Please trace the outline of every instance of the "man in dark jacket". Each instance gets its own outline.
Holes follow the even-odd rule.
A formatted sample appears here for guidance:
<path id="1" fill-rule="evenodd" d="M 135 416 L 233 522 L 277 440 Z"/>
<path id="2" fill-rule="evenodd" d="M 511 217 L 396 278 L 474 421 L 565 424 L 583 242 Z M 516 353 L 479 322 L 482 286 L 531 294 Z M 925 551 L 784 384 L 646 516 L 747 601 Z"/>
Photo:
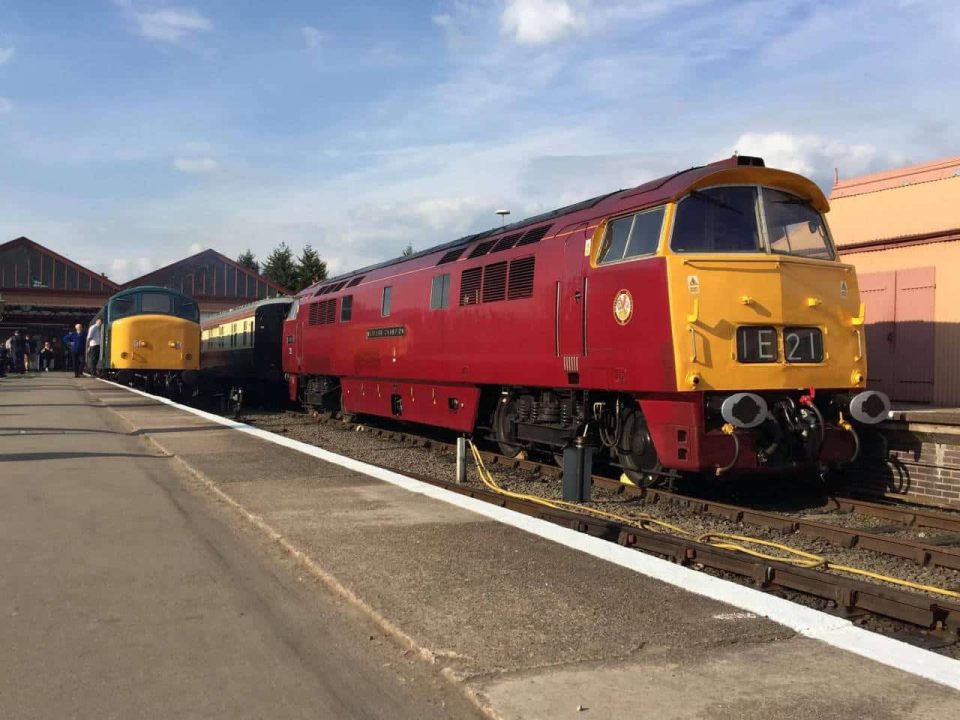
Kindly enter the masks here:
<path id="1" fill-rule="evenodd" d="M 20 330 L 15 330 L 11 348 L 14 362 L 14 372 L 21 374 L 25 374 L 26 369 L 25 364 L 25 358 L 27 351 L 26 338 L 22 335 Z"/>
<path id="2" fill-rule="evenodd" d="M 63 339 L 71 358 L 75 377 L 80 377 L 84 369 L 85 351 L 85 339 L 86 335 L 81 324 L 77 323 L 73 331 L 67 333 Z"/>

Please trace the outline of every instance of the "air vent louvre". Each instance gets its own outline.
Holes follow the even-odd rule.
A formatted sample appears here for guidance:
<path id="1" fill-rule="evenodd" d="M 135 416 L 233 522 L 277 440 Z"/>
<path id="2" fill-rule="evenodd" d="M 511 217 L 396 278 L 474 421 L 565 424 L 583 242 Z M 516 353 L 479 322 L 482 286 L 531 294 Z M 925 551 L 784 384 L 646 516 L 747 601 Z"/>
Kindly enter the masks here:
<path id="1" fill-rule="evenodd" d="M 499 239 L 490 252 L 494 253 L 506 250 L 512 248 L 516 245 L 522 234 L 523 233 L 515 233 Z"/>
<path id="2" fill-rule="evenodd" d="M 482 256 L 488 253 L 495 243 L 495 240 L 491 240 L 482 242 L 475 247 L 467 258 L 470 259 Z"/>
<path id="3" fill-rule="evenodd" d="M 484 303 L 504 300 L 506 296 L 507 272 L 507 261 L 490 264 L 484 267 L 483 276 L 482 300 Z"/>
<path id="4" fill-rule="evenodd" d="M 532 297 L 533 293 L 533 284 L 535 268 L 535 257 L 530 256 L 511 261 L 509 269 L 509 280 L 508 293 L 507 297 L 509 300 Z"/>
<path id="5" fill-rule="evenodd" d="M 359 276 L 354 278 L 348 282 L 347 287 L 353 287 L 359 284 L 364 278 L 364 276 Z"/>
<path id="6" fill-rule="evenodd" d="M 479 299 L 483 268 L 477 267 L 464 270 L 461 275 L 461 283 L 459 297 L 459 305 L 463 306 L 475 304 L 479 304 Z"/>
<path id="7" fill-rule="evenodd" d="M 336 312 L 336 299 L 332 299 L 323 301 L 317 304 L 320 306 L 319 313 L 319 324 L 329 324 L 335 322 Z"/>
<path id="8" fill-rule="evenodd" d="M 548 232 L 551 226 L 549 225 L 545 225 L 530 230 L 526 232 L 516 245 L 518 246 L 522 246 L 539 242 Z"/>
<path id="9" fill-rule="evenodd" d="M 447 252 L 441 257 L 437 264 L 440 265 L 452 262 L 458 259 L 462 255 L 464 248 L 462 247 Z"/>
<path id="10" fill-rule="evenodd" d="M 309 312 L 308 325 L 315 325 L 319 324 L 320 312 L 319 303 L 312 303 L 309 308 Z"/>

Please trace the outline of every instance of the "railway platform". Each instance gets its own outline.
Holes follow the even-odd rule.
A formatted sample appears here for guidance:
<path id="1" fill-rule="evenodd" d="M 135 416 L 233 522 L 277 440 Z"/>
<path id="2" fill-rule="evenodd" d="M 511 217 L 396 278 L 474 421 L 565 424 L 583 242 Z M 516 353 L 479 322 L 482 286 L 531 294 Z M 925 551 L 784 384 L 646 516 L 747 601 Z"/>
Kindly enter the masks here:
<path id="1" fill-rule="evenodd" d="M 303 590 L 355 612 L 377 629 L 369 634 L 342 631 L 331 645 L 324 617 L 304 620 L 292 641 L 303 656 L 328 654 L 332 673 L 342 652 L 375 640 L 401 649 L 383 664 L 384 669 L 416 658 L 448 680 L 443 686 L 461 689 L 489 716 L 507 718 L 943 718 L 960 712 L 960 693 L 941 684 L 831 646 L 738 607 L 677 587 L 535 533 L 538 522 L 507 524 L 404 483 L 388 482 L 357 464 L 305 452 L 281 436 L 271 440 L 104 382 L 53 375 L 0 380 L 0 535 L 5 545 L 0 576 L 3 597 L 33 597 L 30 609 L 5 607 L 1 631 L 0 716 L 4 705 L 40 683 L 77 692 L 76 671 L 97 678 L 98 663 L 114 668 L 119 657 L 149 648 L 157 663 L 184 662 L 183 677 L 199 661 L 224 663 L 223 674 L 206 673 L 207 691 L 181 694 L 167 716 L 227 716 L 182 707 L 185 702 L 209 703 L 226 693 L 250 694 L 250 683 L 295 705 L 308 685 L 303 667 L 287 678 L 271 664 L 256 683 L 252 676 L 268 635 L 219 596 L 230 588 L 215 566 L 190 566 L 180 579 L 204 589 L 191 594 L 156 566 L 155 559 L 193 541 L 194 527 L 168 519 L 190 503 L 216 519 L 235 542 L 225 551 L 238 572 L 256 572 L 267 562 L 261 549 L 244 562 L 242 533 L 252 533 L 273 549 L 272 563 L 295 566 Z M 131 643 L 103 647 L 93 634 L 57 649 L 43 640 L 88 593 L 97 596 L 104 617 L 124 616 Z M 68 542 L 87 542 L 91 532 L 124 548 L 77 583 Z M 159 619 L 124 614 L 125 593 L 153 595 Z M 177 625 L 170 608 L 195 616 L 216 615 L 215 628 L 194 619 L 191 633 L 163 636 Z M 52 512 L 59 528 L 48 549 L 41 539 L 19 539 Z M 421 717 L 416 697 L 391 711 L 365 708 L 365 717 Z M 142 688 L 160 698 L 167 686 L 144 667 L 138 675 Z M 106 622 L 89 609 L 71 620 L 90 633 Z M 218 637 L 227 638 L 228 659 L 208 656 Z M 84 485 L 103 484 L 98 506 L 91 506 Z M 151 568 L 145 588 L 133 582 L 145 564 Z M 339 696 L 363 692 L 366 686 L 353 680 Z M 109 694 L 110 685 L 93 683 L 84 692 Z M 422 682 L 415 686 L 442 697 L 443 689 Z M 446 715 L 460 718 L 451 700 Z M 30 627 L 15 618 L 30 614 Z M 263 716 L 299 716 L 278 711 Z M 334 711 L 318 717 L 347 717 Z M 68 557 L 53 558 L 56 547 Z"/>

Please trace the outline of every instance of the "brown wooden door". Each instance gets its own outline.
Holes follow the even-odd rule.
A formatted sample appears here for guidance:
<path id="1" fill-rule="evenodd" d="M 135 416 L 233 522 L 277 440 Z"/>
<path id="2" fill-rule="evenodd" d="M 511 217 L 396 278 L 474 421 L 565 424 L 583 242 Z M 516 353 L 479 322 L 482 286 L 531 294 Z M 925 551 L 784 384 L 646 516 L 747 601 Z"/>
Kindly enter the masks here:
<path id="1" fill-rule="evenodd" d="M 924 267 L 894 271 L 864 274 L 859 277 L 861 297 L 867 308 L 867 323 L 865 328 L 868 356 L 868 387 L 887 393 L 894 401 L 931 403 L 933 397 L 934 367 L 935 267 Z"/>
<path id="2" fill-rule="evenodd" d="M 894 355 L 896 386 L 891 396 L 896 400 L 928 403 L 933 400 L 934 366 L 935 267 L 924 267 L 896 271 L 896 305 Z"/>
<path id="3" fill-rule="evenodd" d="M 861 299 L 866 306 L 866 316 L 867 322 L 864 329 L 867 353 L 868 373 L 868 388 L 893 396 L 895 384 L 894 375 L 894 342 L 896 283 L 896 273 L 892 271 L 865 274 L 858 277 Z"/>

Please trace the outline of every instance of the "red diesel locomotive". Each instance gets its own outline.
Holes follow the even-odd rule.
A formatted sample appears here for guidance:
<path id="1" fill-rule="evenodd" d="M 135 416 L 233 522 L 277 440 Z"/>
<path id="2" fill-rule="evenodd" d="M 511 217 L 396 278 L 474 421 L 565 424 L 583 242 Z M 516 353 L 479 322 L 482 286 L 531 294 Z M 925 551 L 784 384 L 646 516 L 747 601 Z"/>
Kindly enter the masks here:
<path id="1" fill-rule="evenodd" d="M 880 422 L 890 409 L 887 397 L 866 389 L 864 315 L 853 267 L 839 263 L 824 217 L 829 205 L 817 185 L 800 175 L 766 168 L 761 159 L 740 156 L 696 168 L 324 281 L 298 294 L 285 325 L 284 366 L 291 399 L 309 405 L 444 427 L 466 433 L 485 431 L 508 455 L 530 450 L 558 453 L 581 435 L 588 438 L 636 481 L 647 483 L 670 474 L 838 465 L 852 460 L 858 450 L 857 425 Z"/>

